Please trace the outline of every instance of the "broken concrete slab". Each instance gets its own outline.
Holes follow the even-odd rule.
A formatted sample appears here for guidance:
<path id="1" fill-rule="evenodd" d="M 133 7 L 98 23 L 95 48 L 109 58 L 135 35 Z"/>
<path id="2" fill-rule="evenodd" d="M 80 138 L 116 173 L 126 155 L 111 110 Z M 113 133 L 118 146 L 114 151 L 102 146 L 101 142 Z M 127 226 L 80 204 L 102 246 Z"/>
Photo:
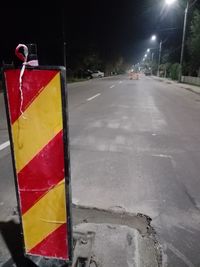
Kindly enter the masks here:
<path id="1" fill-rule="evenodd" d="M 91 231 L 95 233 L 95 237 L 94 242 L 92 249 L 92 260 L 97 266 L 106 267 L 156 267 L 160 266 L 158 261 L 157 254 L 155 247 L 155 244 L 153 240 L 141 235 L 138 230 L 125 226 L 102 224 L 97 224 L 86 223 L 78 225 L 73 230 L 84 233 Z M 79 246 L 80 253 L 81 255 L 81 250 Z"/>
<path id="2" fill-rule="evenodd" d="M 72 205 L 74 240 L 77 232 L 81 233 L 90 232 L 96 233 L 95 234 L 94 242 L 91 250 L 93 255 L 87 254 L 91 256 L 90 266 L 115 267 L 119 266 L 128 267 L 158 267 L 162 266 L 162 249 L 157 241 L 155 232 L 150 224 L 151 218 L 145 215 L 128 213 L 125 209 L 118 207 L 106 210 L 92 207 L 88 207 L 77 205 Z M 51 264 L 51 261 L 42 257 L 35 257 L 31 258 L 33 265 L 29 262 L 27 266 L 27 257 L 23 257 L 21 250 L 20 255 L 20 260 L 15 254 L 13 260 L 9 259 L 13 256 L 12 250 L 16 252 L 15 246 L 22 250 L 21 244 L 18 239 L 20 235 L 19 233 L 18 214 L 14 215 L 11 221 L 5 223 L 4 229 L 6 234 L 6 225 L 13 225 L 13 231 L 8 231 L 14 233 L 16 241 L 12 238 L 11 244 L 8 238 L 6 244 L 9 248 L 10 252 L 9 258 L 6 256 L 7 263 L 11 263 L 11 265 L 7 264 L 6 267 L 14 266 L 15 263 L 21 267 L 32 266 L 62 266 L 62 263 Z M 80 246 L 75 246 L 74 255 L 79 255 Z M 7 251 L 6 247 L 3 251 Z M 18 262 L 14 262 L 16 258 Z M 3 262 L 0 266 L 4 266 Z"/>
<path id="3" fill-rule="evenodd" d="M 156 238 L 156 233 L 150 224 L 151 218 L 142 214 L 135 214 L 126 212 L 126 210 L 120 207 L 116 207 L 109 210 L 105 210 L 96 208 L 77 205 L 73 205 L 73 217 L 74 231 L 85 233 L 89 231 L 95 233 L 94 245 L 92 246 L 93 260 L 97 263 L 96 266 L 113 267 L 121 266 L 128 267 L 158 267 L 162 266 L 162 249 Z"/>
<path id="4" fill-rule="evenodd" d="M 112 224 L 125 225 L 129 227 L 137 229 L 141 234 L 150 234 L 154 233 L 154 229 L 150 226 L 151 218 L 148 216 L 140 213 L 136 214 L 127 212 L 124 208 L 118 206 L 110 209 L 101 209 L 94 207 L 84 206 L 78 205 L 72 204 L 73 225 L 75 225 L 86 222 L 91 223 L 103 223 Z"/>

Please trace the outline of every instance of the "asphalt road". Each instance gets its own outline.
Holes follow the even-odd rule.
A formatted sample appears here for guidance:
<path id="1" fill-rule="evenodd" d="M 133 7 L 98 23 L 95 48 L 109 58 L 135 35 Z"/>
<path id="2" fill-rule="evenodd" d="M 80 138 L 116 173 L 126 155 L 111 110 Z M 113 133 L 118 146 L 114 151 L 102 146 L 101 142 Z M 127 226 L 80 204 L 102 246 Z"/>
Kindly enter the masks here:
<path id="1" fill-rule="evenodd" d="M 127 76 L 117 76 L 109 78 L 98 79 L 69 85 L 69 121 L 71 156 L 72 195 L 74 203 L 102 208 L 120 207 L 130 212 L 146 214 L 152 218 L 152 223 L 158 235 L 166 254 L 164 258 L 169 267 L 196 267 L 200 266 L 200 158 L 200 96 L 177 86 L 160 82 L 148 77 L 143 77 L 138 81 L 129 80 Z M 0 221 L 4 221 L 9 216 L 16 203 L 10 155 L 8 143 L 5 143 L 8 139 L 3 102 L 1 94 L 0 102 Z"/>

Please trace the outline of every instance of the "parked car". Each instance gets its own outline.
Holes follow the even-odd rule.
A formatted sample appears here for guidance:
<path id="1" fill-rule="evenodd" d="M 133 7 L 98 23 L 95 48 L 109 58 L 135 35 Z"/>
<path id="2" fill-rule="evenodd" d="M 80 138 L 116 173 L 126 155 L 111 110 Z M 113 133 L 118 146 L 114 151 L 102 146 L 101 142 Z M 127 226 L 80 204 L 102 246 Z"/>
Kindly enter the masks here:
<path id="1" fill-rule="evenodd" d="M 87 69 L 88 70 L 83 69 L 79 69 L 74 72 L 74 76 L 81 79 L 91 79 L 92 78 L 91 73 L 92 75 L 92 71 L 91 71 Z"/>
<path id="2" fill-rule="evenodd" d="M 92 78 L 100 78 L 104 77 L 104 72 L 102 72 L 98 70 L 96 71 L 95 71 L 91 74 Z"/>
<path id="3" fill-rule="evenodd" d="M 84 71 L 85 78 L 90 79 L 92 78 L 92 74 L 93 72 L 89 69 L 88 69 Z"/>

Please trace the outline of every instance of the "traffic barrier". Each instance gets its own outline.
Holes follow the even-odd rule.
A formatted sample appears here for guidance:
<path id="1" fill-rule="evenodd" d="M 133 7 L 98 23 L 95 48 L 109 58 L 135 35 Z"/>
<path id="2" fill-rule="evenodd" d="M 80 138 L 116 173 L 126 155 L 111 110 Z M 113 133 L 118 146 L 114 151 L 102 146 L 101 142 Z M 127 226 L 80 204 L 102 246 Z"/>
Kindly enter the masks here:
<path id="1" fill-rule="evenodd" d="M 6 68 L 3 70 L 5 98 L 7 112 L 7 116 L 16 186 L 19 210 L 21 221 L 24 244 L 25 255 L 46 257 L 45 258 L 62 260 L 66 262 L 71 262 L 72 258 L 72 246 L 71 213 L 70 182 L 68 142 L 67 116 L 66 111 L 65 78 L 65 70 L 61 67 L 27 67 L 22 70 Z"/>

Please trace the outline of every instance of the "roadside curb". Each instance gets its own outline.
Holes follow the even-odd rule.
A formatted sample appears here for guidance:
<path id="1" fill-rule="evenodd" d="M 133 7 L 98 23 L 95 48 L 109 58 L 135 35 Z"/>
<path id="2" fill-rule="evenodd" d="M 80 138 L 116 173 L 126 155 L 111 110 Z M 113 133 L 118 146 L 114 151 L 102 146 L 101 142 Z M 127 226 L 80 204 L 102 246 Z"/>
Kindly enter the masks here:
<path id="1" fill-rule="evenodd" d="M 156 76 L 152 76 L 153 79 L 158 81 L 163 82 L 167 84 L 171 84 L 175 85 L 180 88 L 193 92 L 193 93 L 200 94 L 200 87 L 197 86 L 184 83 L 178 83 L 180 82 L 170 80 L 170 79 L 158 77 Z"/>

